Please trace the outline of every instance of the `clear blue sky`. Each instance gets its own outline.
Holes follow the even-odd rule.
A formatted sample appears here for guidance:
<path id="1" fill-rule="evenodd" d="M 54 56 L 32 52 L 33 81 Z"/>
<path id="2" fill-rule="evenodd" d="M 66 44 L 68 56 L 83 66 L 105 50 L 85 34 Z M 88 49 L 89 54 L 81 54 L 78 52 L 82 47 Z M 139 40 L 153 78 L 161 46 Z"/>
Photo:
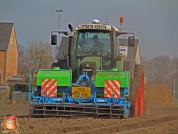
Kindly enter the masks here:
<path id="1" fill-rule="evenodd" d="M 45 42 L 50 42 L 50 32 L 53 30 L 57 30 L 58 26 L 58 14 L 55 9 L 63 9 L 64 12 L 60 15 L 61 20 L 60 29 L 63 30 L 68 30 L 67 26 L 70 22 L 75 28 L 79 24 L 87 22 L 89 20 L 98 19 L 102 22 L 106 22 L 107 18 L 107 14 L 109 14 L 109 23 L 118 27 L 120 26 L 118 21 L 120 16 L 124 16 L 123 31 L 129 31 L 134 32 L 137 38 L 139 38 L 141 47 L 141 55 L 145 57 L 152 58 L 156 56 L 162 55 L 166 55 L 171 57 L 178 56 L 178 0 L 0 0 L 0 22 L 14 22 L 15 24 L 17 39 L 18 43 L 24 45 L 28 45 L 28 41 L 36 40 L 34 41 L 42 40 Z"/>

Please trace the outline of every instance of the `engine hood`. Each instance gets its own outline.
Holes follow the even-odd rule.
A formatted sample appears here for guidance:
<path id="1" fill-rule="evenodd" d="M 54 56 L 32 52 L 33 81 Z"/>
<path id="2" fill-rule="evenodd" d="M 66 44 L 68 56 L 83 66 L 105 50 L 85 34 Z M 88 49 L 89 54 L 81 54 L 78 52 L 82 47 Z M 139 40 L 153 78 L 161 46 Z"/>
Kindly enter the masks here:
<path id="1" fill-rule="evenodd" d="M 86 62 L 84 63 L 89 63 L 93 62 L 96 63 L 97 67 L 97 69 L 99 69 L 101 64 L 100 63 L 100 57 L 85 57 L 82 61 L 82 63 Z"/>

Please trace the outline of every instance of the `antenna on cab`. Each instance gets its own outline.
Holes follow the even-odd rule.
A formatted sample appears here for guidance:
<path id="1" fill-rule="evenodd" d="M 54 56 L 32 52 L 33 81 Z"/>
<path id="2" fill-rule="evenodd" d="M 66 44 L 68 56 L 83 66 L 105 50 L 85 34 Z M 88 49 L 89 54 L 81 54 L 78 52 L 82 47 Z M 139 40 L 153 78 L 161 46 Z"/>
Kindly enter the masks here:
<path id="1" fill-rule="evenodd" d="M 109 14 L 109 10 L 108 8 L 107 19 L 107 25 L 109 22 L 108 18 Z"/>

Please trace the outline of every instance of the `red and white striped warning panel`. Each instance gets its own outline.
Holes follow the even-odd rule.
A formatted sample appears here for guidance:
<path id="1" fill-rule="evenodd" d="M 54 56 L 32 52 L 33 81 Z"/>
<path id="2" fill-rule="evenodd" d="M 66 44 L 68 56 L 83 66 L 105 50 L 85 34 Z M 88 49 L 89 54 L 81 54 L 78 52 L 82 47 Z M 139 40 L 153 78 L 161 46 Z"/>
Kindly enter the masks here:
<path id="1" fill-rule="evenodd" d="M 105 81 L 104 92 L 104 97 L 107 98 L 120 98 L 120 81 L 116 80 L 107 80 Z"/>
<path id="2" fill-rule="evenodd" d="M 57 80 L 55 79 L 42 79 L 41 92 L 41 96 L 44 96 L 45 94 L 49 97 L 57 97 Z"/>

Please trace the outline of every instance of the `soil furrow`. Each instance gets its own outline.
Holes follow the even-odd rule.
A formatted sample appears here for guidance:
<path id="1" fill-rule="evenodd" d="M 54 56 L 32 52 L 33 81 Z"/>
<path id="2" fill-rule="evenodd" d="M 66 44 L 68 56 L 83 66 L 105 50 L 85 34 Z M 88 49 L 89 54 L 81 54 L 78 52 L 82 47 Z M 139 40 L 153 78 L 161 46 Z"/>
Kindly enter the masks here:
<path id="1" fill-rule="evenodd" d="M 28 113 L 29 115 L 28 105 L 24 105 L 16 104 L 17 105 L 9 104 L 0 104 L 0 123 L 3 123 L 5 116 L 13 115 L 17 117 L 17 121 L 20 125 L 18 128 L 20 133 L 27 134 L 83 134 L 145 134 L 143 133 L 152 134 L 177 134 L 178 130 L 178 107 L 170 105 L 171 106 L 162 106 L 158 105 L 150 106 L 146 109 L 149 114 L 145 117 L 132 118 L 124 119 L 114 119 L 94 118 L 90 117 L 70 118 L 55 117 L 45 118 L 29 118 Z M 3 131 L 3 127 L 0 127 L 0 133 Z M 14 133 L 13 131 L 9 134 Z"/>

